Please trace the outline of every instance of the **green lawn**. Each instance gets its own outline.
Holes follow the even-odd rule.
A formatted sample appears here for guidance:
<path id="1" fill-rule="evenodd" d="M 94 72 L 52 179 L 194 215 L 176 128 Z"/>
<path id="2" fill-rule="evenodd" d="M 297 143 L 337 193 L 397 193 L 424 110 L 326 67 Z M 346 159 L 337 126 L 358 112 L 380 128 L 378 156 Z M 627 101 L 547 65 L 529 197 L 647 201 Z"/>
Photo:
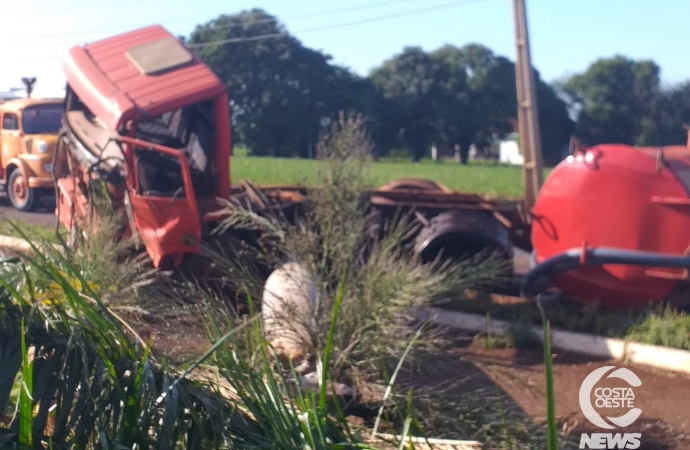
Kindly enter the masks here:
<path id="1" fill-rule="evenodd" d="M 492 197 L 521 198 L 523 194 L 522 169 L 518 166 L 508 166 L 483 163 L 472 163 L 466 167 L 454 162 L 434 163 L 428 159 L 416 164 L 409 161 L 395 161 L 390 160 L 373 163 L 369 176 L 373 187 L 382 185 L 397 178 L 427 178 L 441 183 L 454 190 L 479 193 Z M 237 184 L 243 179 L 250 179 L 257 184 L 299 184 L 312 185 L 320 162 L 313 160 L 282 158 L 254 157 L 245 156 L 240 153 L 233 156 L 231 163 L 231 179 L 233 184 Z M 544 171 L 546 176 L 549 170 Z"/>
<path id="2" fill-rule="evenodd" d="M 57 242 L 57 238 L 55 237 L 53 225 L 49 227 L 40 223 L 32 223 L 26 220 L 18 219 L 10 219 L 0 222 L 0 235 L 23 238 L 22 234 L 17 231 L 11 223 L 11 222 L 18 226 L 23 233 L 31 239 L 45 239 L 50 242 Z"/>

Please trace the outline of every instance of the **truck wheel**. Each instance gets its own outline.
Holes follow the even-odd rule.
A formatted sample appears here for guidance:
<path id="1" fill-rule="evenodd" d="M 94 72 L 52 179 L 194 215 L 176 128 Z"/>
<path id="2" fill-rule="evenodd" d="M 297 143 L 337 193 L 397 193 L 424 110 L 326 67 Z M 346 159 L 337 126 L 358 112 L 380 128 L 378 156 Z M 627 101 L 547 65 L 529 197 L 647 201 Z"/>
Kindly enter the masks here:
<path id="1" fill-rule="evenodd" d="M 430 191 L 442 191 L 448 193 L 452 192 L 450 189 L 443 185 L 434 181 L 428 179 L 414 178 L 400 178 L 392 181 L 376 190 L 385 192 L 400 189 L 416 189 Z"/>
<path id="2" fill-rule="evenodd" d="M 8 197 L 13 207 L 18 210 L 23 211 L 29 211 L 33 210 L 36 204 L 39 199 L 39 195 L 36 189 L 28 187 L 28 184 L 20 169 L 15 169 L 11 174 L 9 179 L 7 191 Z"/>
<path id="3" fill-rule="evenodd" d="M 432 218 L 427 226 L 420 231 L 415 240 L 415 253 L 422 263 L 428 263 L 441 256 L 442 260 L 457 260 L 475 256 L 481 252 L 494 253 L 500 258 L 510 262 L 509 271 L 512 277 L 512 266 L 513 250 L 508 231 L 490 212 L 467 210 L 447 210 Z"/>

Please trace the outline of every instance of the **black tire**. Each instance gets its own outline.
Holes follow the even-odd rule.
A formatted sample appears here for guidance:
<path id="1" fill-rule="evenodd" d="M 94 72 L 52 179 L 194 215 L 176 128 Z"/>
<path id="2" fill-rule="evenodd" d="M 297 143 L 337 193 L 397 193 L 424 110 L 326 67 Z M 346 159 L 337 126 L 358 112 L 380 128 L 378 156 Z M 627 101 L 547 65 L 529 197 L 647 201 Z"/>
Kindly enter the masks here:
<path id="1" fill-rule="evenodd" d="M 443 186 L 436 182 L 428 179 L 414 178 L 403 178 L 394 180 L 379 188 L 378 190 L 384 192 L 399 189 L 415 189 L 427 191 L 436 191 L 451 192 L 447 187 Z"/>
<path id="2" fill-rule="evenodd" d="M 28 183 L 20 169 L 14 169 L 11 174 L 7 184 L 7 194 L 10 202 L 14 208 L 20 211 L 32 211 L 39 202 L 40 198 L 40 194 L 37 189 L 28 187 Z"/>
<path id="3" fill-rule="evenodd" d="M 483 251 L 497 252 L 502 258 L 512 261 L 513 252 L 508 230 L 488 212 L 480 211 L 447 210 L 432 218 L 427 226 L 422 229 L 415 239 L 415 253 L 422 263 L 430 262 L 436 258 L 443 252 L 443 259 L 461 259 L 465 257 L 471 257 Z"/>

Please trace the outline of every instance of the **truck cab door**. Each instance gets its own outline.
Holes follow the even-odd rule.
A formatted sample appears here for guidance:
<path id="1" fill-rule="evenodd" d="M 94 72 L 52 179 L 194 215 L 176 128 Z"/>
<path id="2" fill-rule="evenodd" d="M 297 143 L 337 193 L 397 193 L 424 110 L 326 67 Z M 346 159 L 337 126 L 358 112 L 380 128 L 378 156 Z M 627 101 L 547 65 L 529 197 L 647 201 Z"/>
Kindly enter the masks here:
<path id="1" fill-rule="evenodd" d="M 174 149 L 129 138 L 118 138 L 129 146 L 128 197 L 131 208 L 132 219 L 136 227 L 135 232 L 145 245 L 155 267 L 159 267 L 164 260 L 171 259 L 175 267 L 180 264 L 185 253 L 199 253 L 200 247 L 201 223 L 189 168 L 182 152 Z"/>
<path id="2" fill-rule="evenodd" d="M 2 115 L 2 121 L 0 129 L 0 160 L 2 163 L 2 169 L 3 179 L 5 169 L 9 160 L 13 158 L 16 154 L 20 152 L 20 139 L 19 120 L 17 115 L 13 113 L 5 112 Z"/>

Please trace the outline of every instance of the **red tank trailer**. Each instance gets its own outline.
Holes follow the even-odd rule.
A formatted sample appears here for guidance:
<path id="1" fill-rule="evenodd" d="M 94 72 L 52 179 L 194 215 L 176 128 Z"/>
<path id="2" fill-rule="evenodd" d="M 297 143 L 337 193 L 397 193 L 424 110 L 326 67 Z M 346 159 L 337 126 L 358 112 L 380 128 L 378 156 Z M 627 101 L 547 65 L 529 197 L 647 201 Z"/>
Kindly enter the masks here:
<path id="1" fill-rule="evenodd" d="M 617 144 L 606 144 L 578 150 L 557 166 L 544 182 L 532 213 L 533 261 L 537 266 L 524 282 L 531 283 L 537 275 L 550 275 L 551 282 L 565 294 L 590 301 L 597 301 L 605 307 L 642 307 L 665 298 L 689 279 L 690 253 L 690 146 L 639 147 Z"/>

